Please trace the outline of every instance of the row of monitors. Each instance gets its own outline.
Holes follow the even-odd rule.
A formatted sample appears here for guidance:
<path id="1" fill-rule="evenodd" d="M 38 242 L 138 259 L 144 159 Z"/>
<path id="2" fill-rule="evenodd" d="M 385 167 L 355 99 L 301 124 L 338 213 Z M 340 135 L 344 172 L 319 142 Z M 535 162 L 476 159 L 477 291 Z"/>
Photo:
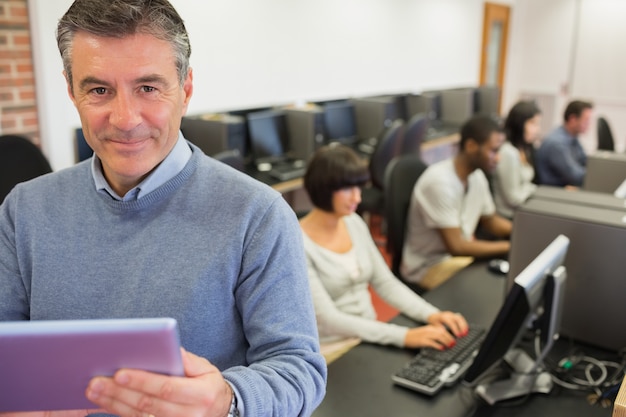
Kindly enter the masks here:
<path id="1" fill-rule="evenodd" d="M 181 126 L 184 135 L 209 155 L 214 155 L 223 151 L 237 149 L 243 156 L 253 159 L 272 157 L 289 154 L 295 158 L 306 160 L 318 146 L 333 141 L 353 144 L 358 140 L 371 141 L 396 119 L 408 120 L 418 112 L 428 116 L 433 127 L 456 129 L 474 114 L 488 114 L 497 116 L 500 90 L 496 87 L 483 86 L 426 91 L 420 94 L 402 94 L 315 102 L 305 108 L 257 108 L 236 110 L 221 114 L 184 117 Z M 77 160 L 82 160 L 90 156 L 91 152 L 77 129 Z"/>
<path id="2" fill-rule="evenodd" d="M 239 110 L 217 115 L 189 117 L 184 117 L 181 127 L 184 135 L 210 155 L 229 149 L 238 149 L 241 154 L 255 160 L 271 158 L 289 157 L 306 160 L 321 145 L 331 142 L 339 142 L 352 145 L 360 141 L 371 141 L 396 119 L 406 120 L 418 113 L 426 114 L 435 127 L 438 123 L 458 130 L 461 124 L 476 113 L 497 115 L 499 89 L 490 87 L 468 87 L 412 94 L 394 95 L 316 102 L 301 108 L 262 108 Z"/>
<path id="3" fill-rule="evenodd" d="M 347 100 L 324 103 L 313 110 L 293 109 L 249 111 L 246 123 L 240 115 L 220 115 L 218 119 L 184 118 L 181 127 L 185 136 L 197 145 L 207 154 L 214 155 L 226 149 L 238 149 L 242 155 L 246 155 L 246 138 L 249 137 L 253 158 L 259 159 L 290 155 L 295 159 L 307 160 L 316 147 L 329 141 L 337 141 L 350 144 L 359 139 L 355 112 L 355 103 Z M 608 151 L 597 151 L 588 157 L 587 170 L 583 184 L 583 190 L 612 194 L 626 199 L 626 154 Z M 92 151 L 85 141 L 82 131 L 79 127 L 76 131 L 78 162 L 92 156 Z"/>

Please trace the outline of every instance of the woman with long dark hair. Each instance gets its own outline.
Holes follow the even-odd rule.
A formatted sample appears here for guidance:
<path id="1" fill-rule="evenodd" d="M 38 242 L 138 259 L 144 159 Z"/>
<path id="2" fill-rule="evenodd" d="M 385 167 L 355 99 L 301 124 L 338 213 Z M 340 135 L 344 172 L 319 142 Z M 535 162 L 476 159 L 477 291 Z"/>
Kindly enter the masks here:
<path id="1" fill-rule="evenodd" d="M 505 122 L 505 133 L 507 139 L 499 151 L 499 161 L 492 180 L 494 200 L 498 213 L 505 217 L 512 218 L 515 209 L 524 202 L 535 190 L 536 186 L 533 182 L 535 171 L 533 165 L 534 142 L 539 138 L 540 130 L 541 112 L 538 106 L 532 101 L 520 101 L 511 108 Z"/>

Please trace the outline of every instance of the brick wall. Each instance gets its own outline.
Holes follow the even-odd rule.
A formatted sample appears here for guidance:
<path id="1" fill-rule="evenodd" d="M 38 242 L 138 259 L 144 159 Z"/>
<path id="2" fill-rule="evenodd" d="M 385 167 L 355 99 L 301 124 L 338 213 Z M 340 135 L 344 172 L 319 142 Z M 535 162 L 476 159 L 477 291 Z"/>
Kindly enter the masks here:
<path id="1" fill-rule="evenodd" d="M 20 134 L 26 136 L 36 144 L 40 144 L 40 139 L 36 101 L 35 85 L 27 4 L 27 0 L 0 0 L 0 124 L 2 134 Z"/>

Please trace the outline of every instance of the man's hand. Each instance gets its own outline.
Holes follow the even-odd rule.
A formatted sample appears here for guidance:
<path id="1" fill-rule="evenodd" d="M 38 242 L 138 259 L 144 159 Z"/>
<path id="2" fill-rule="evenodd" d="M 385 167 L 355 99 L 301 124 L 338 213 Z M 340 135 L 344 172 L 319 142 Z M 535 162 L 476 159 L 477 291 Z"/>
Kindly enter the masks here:
<path id="1" fill-rule="evenodd" d="M 162 417 L 186 417 L 191 416 L 224 417 L 228 414 L 233 394 L 231 387 L 224 379 L 220 371 L 207 360 L 182 349 L 185 377 L 176 377 L 130 369 L 119 370 L 113 377 L 97 377 L 92 379 L 86 391 L 87 398 L 110 413 L 131 417 L 139 415 Z"/>

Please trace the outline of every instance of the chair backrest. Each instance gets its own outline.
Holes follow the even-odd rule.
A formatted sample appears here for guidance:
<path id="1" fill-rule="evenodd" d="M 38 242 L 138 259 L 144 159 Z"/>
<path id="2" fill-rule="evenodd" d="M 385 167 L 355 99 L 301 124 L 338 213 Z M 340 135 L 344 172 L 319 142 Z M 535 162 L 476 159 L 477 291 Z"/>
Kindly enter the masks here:
<path id="1" fill-rule="evenodd" d="M 6 196 L 16 184 L 23 182 L 52 171 L 50 164 L 39 148 L 25 137 L 16 135 L 4 135 L 0 137 L 0 204 Z"/>
<path id="2" fill-rule="evenodd" d="M 420 148 L 428 133 L 429 121 L 428 117 L 426 113 L 416 113 L 407 123 L 405 129 L 404 137 L 401 154 L 415 153 L 420 154 Z"/>
<path id="3" fill-rule="evenodd" d="M 377 188 L 384 189 L 384 180 L 385 170 L 390 161 L 401 153 L 404 130 L 404 123 L 400 118 L 395 121 L 389 126 L 382 131 L 372 154 L 370 158 L 369 167 L 372 185 Z"/>
<path id="4" fill-rule="evenodd" d="M 384 216 L 387 228 L 387 250 L 391 256 L 391 269 L 394 274 L 401 278 L 399 270 L 406 229 L 408 211 L 412 193 L 415 184 L 419 177 L 427 167 L 417 154 L 405 154 L 393 159 L 389 164 L 385 172 L 384 205 Z"/>
<path id="5" fill-rule="evenodd" d="M 603 150 L 614 151 L 614 142 L 613 135 L 607 120 L 603 117 L 599 117 L 597 121 L 597 129 L 598 149 Z"/>
<path id="6" fill-rule="evenodd" d="M 76 161 L 79 162 L 87 159 L 92 157 L 93 153 L 92 149 L 87 142 L 85 138 L 84 133 L 82 128 L 75 128 L 76 150 Z"/>

